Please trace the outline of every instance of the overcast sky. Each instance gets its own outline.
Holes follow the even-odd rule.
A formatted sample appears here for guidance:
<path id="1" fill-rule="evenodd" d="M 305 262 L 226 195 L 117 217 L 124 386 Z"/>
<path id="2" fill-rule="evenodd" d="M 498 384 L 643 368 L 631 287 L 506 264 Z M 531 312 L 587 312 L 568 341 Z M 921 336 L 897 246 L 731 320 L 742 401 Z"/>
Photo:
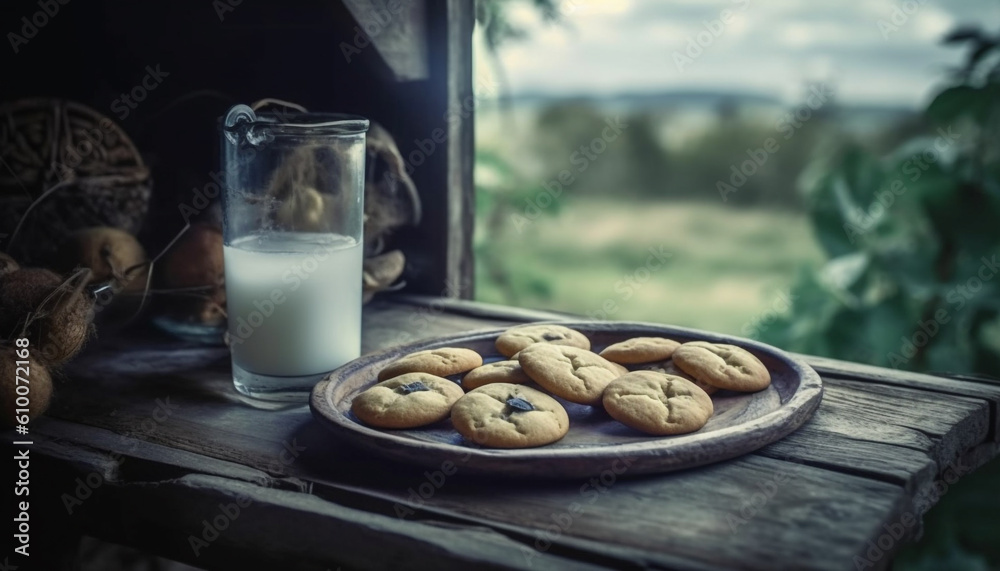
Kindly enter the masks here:
<path id="1" fill-rule="evenodd" d="M 533 92 L 564 94 L 701 89 L 751 91 L 774 95 L 792 101 L 800 97 L 805 80 L 835 82 L 838 97 L 842 102 L 920 105 L 932 94 L 944 68 L 961 60 L 962 50 L 940 46 L 939 38 L 958 24 L 985 23 L 994 33 L 1000 26 L 1000 0 L 787 0 L 560 0 L 565 25 L 544 25 L 528 2 L 511 2 L 509 18 L 531 32 L 527 39 L 506 44 L 500 53 L 514 93 Z M 678 66 L 674 52 L 687 57 L 688 40 L 702 34 L 702 53 Z M 704 22 L 717 19 L 725 8 L 734 13 L 715 38 Z M 891 25 L 895 6 L 911 10 L 911 14 L 897 13 L 898 30 L 880 29 L 879 19 Z M 477 57 L 477 73 L 486 72 L 482 57 Z"/>

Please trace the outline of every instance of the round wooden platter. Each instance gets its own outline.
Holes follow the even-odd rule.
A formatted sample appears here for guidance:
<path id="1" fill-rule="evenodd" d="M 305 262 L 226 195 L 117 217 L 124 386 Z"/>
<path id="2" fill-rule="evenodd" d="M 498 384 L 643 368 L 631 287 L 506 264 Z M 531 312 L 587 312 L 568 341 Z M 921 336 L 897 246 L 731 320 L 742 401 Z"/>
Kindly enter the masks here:
<path id="1" fill-rule="evenodd" d="M 599 407 L 589 407 L 560 400 L 570 416 L 570 432 L 558 442 L 543 447 L 523 449 L 487 449 L 469 442 L 454 430 L 449 420 L 428 427 L 406 430 L 383 430 L 365 426 L 349 411 L 352 400 L 359 393 L 377 382 L 377 372 L 391 361 L 415 351 L 448 346 L 470 348 L 480 353 L 486 362 L 504 359 L 496 350 L 493 343 L 503 329 L 465 333 L 388 349 L 356 359 L 330 374 L 314 388 L 309 403 L 314 416 L 334 433 L 335 437 L 386 458 L 436 469 L 452 468 L 444 463 L 451 462 L 464 473 L 533 478 L 589 477 L 607 470 L 629 474 L 660 473 L 703 465 L 741 456 L 782 438 L 800 427 L 818 407 L 822 396 L 822 380 L 812 368 L 776 348 L 747 339 L 675 327 L 631 322 L 558 322 L 583 333 L 589 338 L 596 353 L 612 343 L 639 336 L 661 336 L 683 342 L 697 340 L 738 345 L 754 353 L 769 369 L 773 384 L 766 390 L 749 394 L 721 391 L 713 395 L 714 415 L 701 430 L 685 435 L 658 437 L 642 434 L 615 421 Z"/>

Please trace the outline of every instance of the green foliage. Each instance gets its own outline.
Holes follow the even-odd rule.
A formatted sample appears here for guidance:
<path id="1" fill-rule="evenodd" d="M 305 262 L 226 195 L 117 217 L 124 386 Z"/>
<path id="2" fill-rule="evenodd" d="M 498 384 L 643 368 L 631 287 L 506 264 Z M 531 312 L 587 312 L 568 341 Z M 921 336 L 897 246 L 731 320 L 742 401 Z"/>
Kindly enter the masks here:
<path id="1" fill-rule="evenodd" d="M 660 144 L 655 130 L 657 118 L 649 114 L 602 111 L 587 101 L 570 101 L 549 105 L 541 110 L 535 122 L 533 142 L 534 156 L 550 179 L 554 180 L 560 172 L 567 170 L 573 175 L 572 194 L 606 195 L 611 188 L 615 194 L 636 196 L 655 193 L 662 190 L 670 173 L 668 167 L 669 157 Z M 609 124 L 623 126 L 620 134 L 609 130 Z M 614 140 L 604 140 L 604 133 Z"/>
<path id="2" fill-rule="evenodd" d="M 511 23 L 507 17 L 506 10 L 511 2 L 507 0 L 476 0 L 475 13 L 477 24 L 483 29 L 486 45 L 491 52 L 495 52 L 503 44 L 509 41 L 525 38 L 525 30 Z M 560 20 L 558 6 L 555 0 L 530 0 L 528 3 L 537 9 L 545 22 L 556 22 Z"/>
<path id="3" fill-rule="evenodd" d="M 726 204 L 734 207 L 749 206 L 796 209 L 803 207 L 801 198 L 795 190 L 795 180 L 804 165 L 825 146 L 843 137 L 832 112 L 814 114 L 793 132 L 784 131 L 780 128 L 790 124 L 782 118 L 775 122 L 763 122 L 741 115 L 719 118 L 717 125 L 692 140 L 676 153 L 675 163 L 684 166 L 675 172 L 671 182 L 671 192 L 685 193 L 715 201 L 721 199 L 717 184 L 721 182 L 731 184 L 732 169 L 749 159 L 748 150 L 760 150 L 769 139 L 778 151 L 767 155 L 767 161 L 734 193 L 726 195 Z"/>
<path id="4" fill-rule="evenodd" d="M 966 65 L 954 73 L 957 83 L 939 93 L 925 110 L 928 127 L 923 135 L 912 137 L 880 160 L 855 144 L 818 159 L 804 171 L 801 180 L 816 236 L 830 259 L 821 270 L 803 272 L 792 291 L 793 306 L 789 314 L 761 333 L 764 340 L 793 350 L 900 368 L 1000 375 L 1000 252 L 1000 147 L 997 136 L 1000 123 L 1000 70 L 998 43 L 974 30 L 959 30 L 946 41 L 972 43 Z"/>
<path id="5" fill-rule="evenodd" d="M 501 154 L 479 148 L 476 153 L 475 173 L 476 187 L 476 212 L 489 214 L 477 224 L 477 234 L 474 248 L 478 263 L 484 270 L 489 280 L 505 293 L 504 303 L 522 305 L 522 295 L 531 296 L 545 300 L 552 296 L 551 287 L 547 281 L 533 276 L 525 276 L 513 267 L 501 248 L 495 246 L 510 234 L 532 233 L 535 221 L 540 218 L 558 215 L 561 201 L 553 200 L 543 208 L 537 208 L 539 195 L 548 195 L 541 186 L 529 182 Z"/>
<path id="6" fill-rule="evenodd" d="M 999 532 L 996 514 L 1000 512 L 1000 494 L 995 493 L 997 484 L 1000 479 L 1000 461 L 994 460 L 970 474 L 963 475 L 961 479 L 947 487 L 943 492 L 940 503 L 933 507 L 924 518 L 925 531 L 923 539 L 917 543 L 904 546 L 893 562 L 893 569 L 899 571 L 935 571 L 941 569 L 975 571 L 1000 568 L 1000 545 L 996 540 Z"/>

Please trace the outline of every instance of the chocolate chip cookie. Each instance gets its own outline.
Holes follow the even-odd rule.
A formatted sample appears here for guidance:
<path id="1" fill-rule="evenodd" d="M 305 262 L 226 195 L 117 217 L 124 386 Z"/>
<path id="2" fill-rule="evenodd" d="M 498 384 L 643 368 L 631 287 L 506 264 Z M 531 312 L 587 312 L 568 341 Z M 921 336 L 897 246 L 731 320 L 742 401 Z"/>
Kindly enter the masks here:
<path id="1" fill-rule="evenodd" d="M 441 421 L 448 417 L 452 407 L 465 393 L 455 382 L 420 371 L 401 375 L 375 385 L 357 395 L 351 403 L 351 410 L 357 418 L 367 425 L 382 428 L 402 429 L 419 427 Z"/>
<path id="2" fill-rule="evenodd" d="M 452 408 L 451 419 L 454 427 L 465 439 L 482 446 L 498 448 L 522 448 L 546 445 L 561 439 L 568 432 L 569 422 L 567 413 L 559 402 L 538 390 L 521 385 L 505 383 L 492 383 L 473 390 L 462 397 Z"/>

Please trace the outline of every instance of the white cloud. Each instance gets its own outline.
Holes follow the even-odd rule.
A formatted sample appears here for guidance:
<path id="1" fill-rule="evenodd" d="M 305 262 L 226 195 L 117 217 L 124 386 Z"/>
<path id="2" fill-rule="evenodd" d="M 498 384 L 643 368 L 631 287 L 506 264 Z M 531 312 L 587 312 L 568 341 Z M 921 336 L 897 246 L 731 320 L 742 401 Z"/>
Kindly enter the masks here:
<path id="1" fill-rule="evenodd" d="M 913 15 L 913 24 L 915 31 L 915 36 L 921 40 L 929 42 L 939 41 L 941 37 L 951 29 L 955 27 L 955 20 L 951 15 L 933 6 L 926 6 Z"/>
<path id="2" fill-rule="evenodd" d="M 889 17 L 899 0 L 840 0 L 835 3 L 819 3 L 808 0 L 751 0 L 743 12 L 739 0 L 618 0 L 564 0 L 560 4 L 567 26 L 543 24 L 526 2 L 510 3 L 519 7 L 510 17 L 530 29 L 530 38 L 503 46 L 501 56 L 515 92 L 541 92 L 575 94 L 685 89 L 761 91 L 779 96 L 800 93 L 804 80 L 835 80 L 842 101 L 891 103 L 917 105 L 933 90 L 943 67 L 959 62 L 961 51 L 939 45 L 939 38 L 957 24 L 970 21 L 996 28 L 1000 22 L 1000 4 L 989 0 L 954 0 L 950 4 L 925 3 L 897 31 L 884 38 L 877 21 Z M 679 73 L 670 54 L 685 49 L 689 38 L 703 31 L 726 8 L 738 14 L 692 63 Z"/>

